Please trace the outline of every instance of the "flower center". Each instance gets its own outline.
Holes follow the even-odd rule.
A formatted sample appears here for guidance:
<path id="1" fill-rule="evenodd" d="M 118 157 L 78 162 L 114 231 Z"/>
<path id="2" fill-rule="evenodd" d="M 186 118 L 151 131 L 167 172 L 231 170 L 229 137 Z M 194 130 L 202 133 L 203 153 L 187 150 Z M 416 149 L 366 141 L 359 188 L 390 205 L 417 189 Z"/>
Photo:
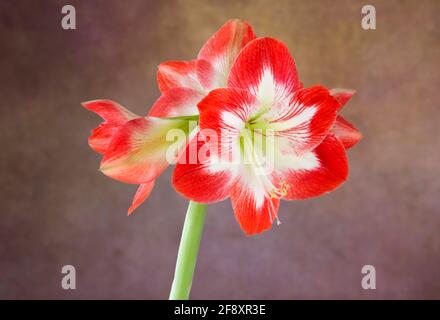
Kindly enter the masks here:
<path id="1" fill-rule="evenodd" d="M 249 121 L 241 132 L 240 139 L 240 147 L 244 169 L 246 173 L 246 179 L 257 194 L 261 191 L 260 197 L 271 198 L 281 198 L 287 194 L 288 185 L 285 181 L 279 182 L 275 182 L 274 168 L 275 152 L 275 137 L 270 129 L 266 129 L 267 121 L 256 121 L 252 123 Z"/>

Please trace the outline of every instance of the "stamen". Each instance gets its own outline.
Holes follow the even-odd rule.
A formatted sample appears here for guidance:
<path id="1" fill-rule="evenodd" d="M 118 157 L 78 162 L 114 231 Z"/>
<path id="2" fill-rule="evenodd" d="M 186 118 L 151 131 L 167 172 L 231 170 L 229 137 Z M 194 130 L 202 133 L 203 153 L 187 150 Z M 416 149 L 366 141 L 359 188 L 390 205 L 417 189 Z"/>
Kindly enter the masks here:
<path id="1" fill-rule="evenodd" d="M 281 223 L 281 222 L 277 215 L 272 199 L 279 199 L 285 196 L 290 186 L 286 181 L 280 181 L 276 187 L 267 174 L 258 174 L 257 169 L 260 165 L 261 161 L 258 161 L 261 156 L 255 149 L 253 134 L 258 126 L 263 128 L 268 124 L 264 122 L 256 122 L 256 119 L 251 119 L 254 121 L 247 121 L 245 128 L 241 133 L 242 141 L 241 150 L 244 156 L 244 160 L 248 160 L 250 163 L 245 168 L 249 168 L 249 172 L 251 176 L 256 182 L 266 192 L 265 198 L 269 197 L 269 216 L 272 224 L 276 220 L 278 227 Z"/>
<path id="2" fill-rule="evenodd" d="M 268 192 L 271 198 L 280 198 L 284 197 L 287 193 L 290 187 L 290 186 L 286 181 L 282 181 L 279 183 L 279 187 L 274 187 Z"/>

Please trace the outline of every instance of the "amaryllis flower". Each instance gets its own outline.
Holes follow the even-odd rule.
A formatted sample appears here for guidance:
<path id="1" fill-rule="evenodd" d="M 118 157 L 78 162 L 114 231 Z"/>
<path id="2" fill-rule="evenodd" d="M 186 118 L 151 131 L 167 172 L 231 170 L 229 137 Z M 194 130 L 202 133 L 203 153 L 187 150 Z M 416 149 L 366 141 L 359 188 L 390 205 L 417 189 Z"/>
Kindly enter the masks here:
<path id="1" fill-rule="evenodd" d="M 344 146 L 349 147 L 360 139 L 360 134 L 352 125 L 336 115 L 338 111 L 352 95 L 351 91 L 337 90 L 331 92 L 320 85 L 305 89 L 299 81 L 294 61 L 285 45 L 275 39 L 261 38 L 252 41 L 241 51 L 228 76 L 227 87 L 211 91 L 198 105 L 200 114 L 199 123 L 200 131 L 190 144 L 177 165 L 173 175 L 173 183 L 177 191 L 192 200 L 202 203 L 209 203 L 223 200 L 230 197 L 236 219 L 245 233 L 254 234 L 269 229 L 277 217 L 280 199 L 296 200 L 319 196 L 336 188 L 346 180 L 348 175 L 348 164 Z M 190 162 L 191 151 L 195 149 L 200 150 L 204 148 L 209 150 L 202 159 Z M 273 166 L 262 168 L 261 164 L 272 158 Z M 212 132 L 220 138 L 212 141 Z M 274 139 L 269 139 L 270 132 Z"/>
<path id="2" fill-rule="evenodd" d="M 147 199 L 153 188 L 155 179 L 170 165 L 169 149 L 175 147 L 175 158 L 179 152 L 187 143 L 187 137 L 196 133 L 197 127 L 192 121 L 198 121 L 198 114 L 197 103 L 212 89 L 225 86 L 230 69 L 240 51 L 247 43 L 255 38 L 251 26 L 245 22 L 237 20 L 230 20 L 215 33 L 201 49 L 196 60 L 188 61 L 171 61 L 160 64 L 158 69 L 157 80 L 162 95 L 154 104 L 146 117 L 136 115 L 115 102 L 108 100 L 97 100 L 83 103 L 84 107 L 100 115 L 105 121 L 97 128 L 93 130 L 89 140 L 90 146 L 96 151 L 103 154 L 100 169 L 105 175 L 126 183 L 140 184 L 128 211 L 129 214 Z M 167 136 L 174 128 L 185 134 L 177 136 L 175 140 L 167 141 Z"/>

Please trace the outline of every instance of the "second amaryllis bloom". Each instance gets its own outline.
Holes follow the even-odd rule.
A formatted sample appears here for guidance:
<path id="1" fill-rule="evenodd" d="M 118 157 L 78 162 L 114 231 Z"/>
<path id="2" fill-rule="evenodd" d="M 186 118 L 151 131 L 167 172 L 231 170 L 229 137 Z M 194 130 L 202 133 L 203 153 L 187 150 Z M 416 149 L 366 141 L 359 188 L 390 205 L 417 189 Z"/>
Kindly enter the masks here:
<path id="1" fill-rule="evenodd" d="M 187 147 L 174 172 L 173 183 L 178 192 L 192 200 L 203 203 L 209 203 L 231 198 L 235 216 L 245 234 L 255 234 L 269 229 L 277 218 L 280 199 L 294 200 L 315 197 L 334 189 L 344 182 L 348 175 L 348 165 L 344 144 L 348 147 L 356 143 L 360 138 L 358 131 L 350 124 L 341 118 L 337 119 L 337 112 L 351 95 L 346 91 L 331 91 L 321 86 L 303 88 L 298 76 L 294 61 L 285 45 L 275 39 L 261 38 L 251 42 L 241 51 L 228 77 L 228 87 L 211 91 L 198 105 L 200 116 L 199 122 L 200 132 Z M 199 150 L 195 163 L 189 159 L 194 150 Z M 200 158 L 200 149 L 210 150 L 204 157 Z"/>

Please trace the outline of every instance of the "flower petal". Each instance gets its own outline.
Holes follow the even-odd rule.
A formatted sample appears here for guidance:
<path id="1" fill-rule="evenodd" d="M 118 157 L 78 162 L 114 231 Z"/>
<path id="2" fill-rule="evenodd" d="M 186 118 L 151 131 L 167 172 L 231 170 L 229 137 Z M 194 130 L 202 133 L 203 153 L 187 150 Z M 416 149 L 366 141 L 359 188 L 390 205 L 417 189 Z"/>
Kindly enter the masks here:
<path id="1" fill-rule="evenodd" d="M 83 107 L 87 109 L 96 113 L 109 123 L 112 123 L 122 125 L 128 120 L 138 117 L 137 115 L 131 112 L 116 102 L 109 100 L 101 99 L 103 100 L 94 100 L 82 103 Z"/>
<path id="2" fill-rule="evenodd" d="M 235 88 L 219 88 L 211 91 L 198 105 L 200 116 L 199 120 L 201 129 L 214 129 L 219 135 L 223 133 L 221 130 L 225 130 L 232 131 L 237 133 L 243 129 L 248 118 L 256 109 L 256 98 L 247 91 Z"/>
<path id="3" fill-rule="evenodd" d="M 272 225 L 277 216 L 280 199 L 271 197 L 259 192 L 256 193 L 254 188 L 239 181 L 235 185 L 231 190 L 231 198 L 234 214 L 241 228 L 247 235 L 251 235 L 259 233 L 271 228 Z"/>
<path id="4" fill-rule="evenodd" d="M 330 90 L 330 94 L 337 100 L 340 105 L 339 109 L 342 109 L 344 106 L 352 97 L 356 92 L 355 90 L 349 89 L 337 88 L 335 88 Z"/>
<path id="5" fill-rule="evenodd" d="M 119 126 L 117 125 L 106 123 L 105 122 L 100 124 L 97 128 L 93 129 L 88 139 L 89 146 L 95 151 L 99 153 L 104 154 L 108 147 L 112 138 L 119 128 Z"/>
<path id="6" fill-rule="evenodd" d="M 362 133 L 357 129 L 349 122 L 341 116 L 337 116 L 337 118 L 331 132 L 339 139 L 346 149 L 350 148 L 357 144 L 362 138 Z"/>
<path id="7" fill-rule="evenodd" d="M 277 169 L 280 183 L 286 185 L 284 199 L 293 200 L 304 199 L 318 196 L 324 193 L 331 191 L 336 188 L 346 180 L 348 175 L 348 163 L 344 147 L 338 139 L 330 133 L 317 148 L 312 151 L 299 156 L 292 154 L 284 155 L 285 158 L 282 162 L 282 168 L 278 162 Z"/>
<path id="8" fill-rule="evenodd" d="M 226 83 L 229 72 L 235 60 L 242 48 L 249 42 L 255 38 L 255 35 L 250 25 L 246 22 L 237 19 L 233 19 L 226 22 L 205 44 L 199 52 L 198 58 L 209 61 L 215 70 L 216 77 L 211 89 L 226 86 Z"/>
<path id="9" fill-rule="evenodd" d="M 157 76 L 157 80 L 159 88 L 162 93 L 172 88 L 179 87 L 191 88 L 203 94 L 207 94 L 207 88 L 211 87 L 214 75 L 214 69 L 208 61 L 203 60 L 184 61 L 169 61 L 161 63 L 158 67 Z"/>
<path id="10" fill-rule="evenodd" d="M 287 98 L 302 86 L 299 80 L 296 68 L 295 63 L 288 49 L 283 43 L 271 38 L 259 38 L 249 43 L 241 52 L 237 58 L 231 70 L 228 80 L 228 87 L 235 87 L 251 91 L 260 101 L 263 105 L 269 105 L 277 101 L 281 101 Z"/>
<path id="11" fill-rule="evenodd" d="M 112 139 L 101 163 L 101 171 L 108 176 L 126 183 L 141 184 L 149 182 L 157 177 L 164 171 L 177 155 L 186 142 L 186 135 L 190 130 L 188 121 L 163 119 L 151 117 L 134 119 L 128 122 L 119 129 Z"/>
<path id="12" fill-rule="evenodd" d="M 188 88 L 179 87 L 175 87 L 163 93 L 160 98 L 156 101 L 149 112 L 149 116 L 156 117 L 166 118 L 167 117 L 176 117 L 198 115 L 197 103 L 204 97 L 195 90 Z"/>
<path id="13" fill-rule="evenodd" d="M 202 203 L 208 203 L 220 201 L 225 199 L 229 196 L 230 190 L 234 182 L 237 175 L 237 167 L 228 162 L 221 162 L 215 154 L 217 151 L 211 152 L 212 150 L 207 141 L 199 132 L 187 146 L 185 152 L 181 155 L 173 173 L 173 184 L 176 190 L 184 196 L 194 201 Z"/>
<path id="14" fill-rule="evenodd" d="M 138 117 L 137 115 L 131 112 L 116 102 L 109 100 L 94 100 L 82 103 L 83 107 L 100 115 L 105 121 L 92 131 L 88 141 L 91 148 L 97 152 L 101 153 L 105 153 L 106 149 L 107 149 L 111 139 L 120 126 L 127 122 L 127 121 Z"/>
<path id="15" fill-rule="evenodd" d="M 151 180 L 153 181 L 143 184 L 139 185 L 139 186 L 136 193 L 134 197 L 131 205 L 128 210 L 128 215 L 130 215 L 148 198 L 151 193 L 153 189 L 155 184 L 155 180 Z"/>
<path id="16" fill-rule="evenodd" d="M 337 101 L 331 96 L 326 88 L 319 86 L 315 86 L 310 88 L 304 88 L 297 91 L 288 102 L 277 104 L 271 108 L 265 117 L 269 123 L 268 128 L 275 130 L 277 136 L 285 139 L 287 144 L 292 152 L 298 155 L 314 149 L 324 139 L 335 122 L 338 105 Z"/>

